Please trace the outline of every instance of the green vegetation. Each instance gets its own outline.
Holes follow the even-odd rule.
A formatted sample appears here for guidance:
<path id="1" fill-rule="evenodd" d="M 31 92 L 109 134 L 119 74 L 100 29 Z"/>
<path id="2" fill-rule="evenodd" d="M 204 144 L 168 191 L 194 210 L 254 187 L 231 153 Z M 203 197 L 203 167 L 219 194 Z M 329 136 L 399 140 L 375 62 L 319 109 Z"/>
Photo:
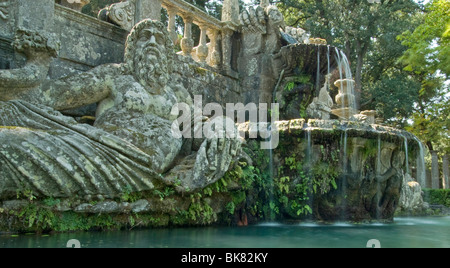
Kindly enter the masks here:
<path id="1" fill-rule="evenodd" d="M 420 14 L 421 24 L 412 31 L 407 31 L 398 37 L 402 44 L 408 48 L 402 56 L 399 61 L 405 65 L 404 69 L 420 83 L 419 99 L 411 117 L 413 124 L 406 128 L 421 139 L 427 146 L 429 150 L 439 150 L 441 154 L 450 153 L 449 131 L 450 129 L 450 106 L 449 85 L 448 80 L 450 73 L 450 2 L 446 0 L 433 0 L 425 6 L 424 12 Z"/>
<path id="2" fill-rule="evenodd" d="M 432 189 L 427 188 L 423 189 L 424 193 L 424 201 L 433 204 L 446 205 L 444 206 L 450 207 L 450 189 Z"/>

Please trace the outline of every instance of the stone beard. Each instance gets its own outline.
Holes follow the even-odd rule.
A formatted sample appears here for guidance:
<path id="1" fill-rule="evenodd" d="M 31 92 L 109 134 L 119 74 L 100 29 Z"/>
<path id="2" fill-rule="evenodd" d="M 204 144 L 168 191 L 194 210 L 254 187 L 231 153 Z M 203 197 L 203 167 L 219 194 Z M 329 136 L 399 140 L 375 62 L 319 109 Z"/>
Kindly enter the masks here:
<path id="1" fill-rule="evenodd" d="M 137 50 L 134 58 L 135 78 L 143 85 L 147 87 L 152 87 L 158 89 L 163 88 L 167 84 L 168 80 L 168 68 L 167 63 L 168 59 L 159 49 L 153 46 L 149 46 L 142 49 Z"/>

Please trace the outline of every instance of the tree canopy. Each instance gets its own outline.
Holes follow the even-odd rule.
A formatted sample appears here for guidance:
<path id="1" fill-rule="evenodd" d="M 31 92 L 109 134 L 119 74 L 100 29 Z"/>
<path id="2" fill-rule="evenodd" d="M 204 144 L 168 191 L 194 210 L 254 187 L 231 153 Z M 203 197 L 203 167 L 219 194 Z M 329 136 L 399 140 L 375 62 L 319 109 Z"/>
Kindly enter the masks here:
<path id="1" fill-rule="evenodd" d="M 427 4 L 423 15 L 423 23 L 418 26 L 414 31 L 407 31 L 398 37 L 408 49 L 398 60 L 405 65 L 405 70 L 410 72 L 411 76 L 416 76 L 421 83 L 421 88 L 419 92 L 419 99 L 414 108 L 414 112 L 411 117 L 412 123 L 407 129 L 425 141 L 430 150 L 437 149 L 444 153 L 450 154 L 450 94 L 449 90 L 450 84 L 450 1 L 446 0 L 434 0 Z"/>

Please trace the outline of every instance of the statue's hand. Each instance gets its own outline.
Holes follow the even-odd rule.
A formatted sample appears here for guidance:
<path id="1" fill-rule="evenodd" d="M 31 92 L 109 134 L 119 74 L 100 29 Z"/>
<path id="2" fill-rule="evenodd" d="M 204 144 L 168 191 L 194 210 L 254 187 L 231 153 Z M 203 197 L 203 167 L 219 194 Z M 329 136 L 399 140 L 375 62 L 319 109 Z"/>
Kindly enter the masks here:
<path id="1" fill-rule="evenodd" d="M 266 15 L 264 9 L 260 6 L 258 6 L 255 10 L 252 6 L 248 10 L 244 10 L 240 15 L 240 23 L 242 27 L 242 31 L 245 33 L 253 33 L 266 34 L 267 31 L 266 26 Z"/>
<path id="2" fill-rule="evenodd" d="M 213 183 L 220 179 L 228 170 L 231 163 L 240 148 L 241 142 L 235 138 L 219 138 L 215 137 L 211 139 L 205 139 L 197 154 L 196 161 L 193 171 L 193 175 L 194 183 L 202 187 Z"/>
<path id="3" fill-rule="evenodd" d="M 227 131 L 213 131 L 210 133 L 204 133 L 207 137 L 202 143 L 197 153 L 186 157 L 181 161 L 164 177 L 164 182 L 177 186 L 177 190 L 183 192 L 189 192 L 201 189 L 219 180 L 228 170 L 232 161 L 240 152 L 242 142 L 239 136 L 233 121 L 232 127 L 228 127 Z M 217 117 L 216 122 L 221 121 Z"/>

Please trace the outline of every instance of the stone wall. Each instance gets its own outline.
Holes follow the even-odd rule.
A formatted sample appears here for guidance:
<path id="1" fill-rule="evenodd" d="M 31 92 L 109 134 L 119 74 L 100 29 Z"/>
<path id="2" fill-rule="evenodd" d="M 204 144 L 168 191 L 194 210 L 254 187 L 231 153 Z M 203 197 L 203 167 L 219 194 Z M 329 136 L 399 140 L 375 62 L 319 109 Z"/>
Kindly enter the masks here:
<path id="1" fill-rule="evenodd" d="M 241 100 L 240 87 L 241 89 L 240 80 L 223 75 L 218 72 L 218 70 L 211 67 L 204 63 L 195 62 L 192 58 L 185 57 L 181 55 L 176 55 L 174 67 L 174 76 L 178 83 L 179 82 L 188 90 L 191 96 L 198 95 L 202 95 L 203 104 L 210 103 L 220 103 L 224 108 L 226 103 L 235 103 L 244 102 Z"/>
<path id="2" fill-rule="evenodd" d="M 59 5 L 55 5 L 54 30 L 61 42 L 61 47 L 58 59 L 53 61 L 50 71 L 50 78 L 57 78 L 65 76 L 78 71 L 85 71 L 102 64 L 109 63 L 119 63 L 123 61 L 124 45 L 128 32 L 113 25 L 70 9 Z"/>

